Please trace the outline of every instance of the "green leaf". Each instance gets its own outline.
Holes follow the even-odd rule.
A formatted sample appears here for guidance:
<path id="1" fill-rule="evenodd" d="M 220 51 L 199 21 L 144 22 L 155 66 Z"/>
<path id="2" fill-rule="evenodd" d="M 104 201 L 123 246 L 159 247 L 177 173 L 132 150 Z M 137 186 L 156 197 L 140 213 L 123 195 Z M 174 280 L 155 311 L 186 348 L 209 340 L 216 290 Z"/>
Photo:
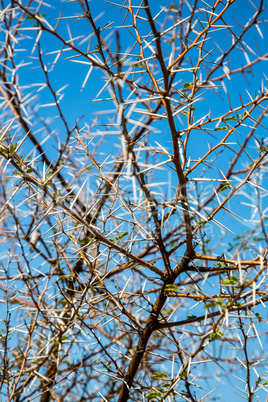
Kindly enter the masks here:
<path id="1" fill-rule="evenodd" d="M 224 191 L 229 189 L 233 187 L 232 184 L 227 181 L 223 181 L 221 184 L 221 186 L 220 191 Z"/>
<path id="2" fill-rule="evenodd" d="M 228 129 L 227 127 L 218 127 L 214 129 L 216 130 L 215 131 L 229 130 Z"/>
<path id="3" fill-rule="evenodd" d="M 58 305 L 67 305 L 68 303 L 68 301 L 64 299 L 65 300 L 60 300 L 58 303 Z"/>
<path id="4" fill-rule="evenodd" d="M 263 241 L 266 239 L 263 237 L 254 237 L 253 240 L 255 242 Z"/>
<path id="5" fill-rule="evenodd" d="M 242 239 L 244 239 L 244 235 L 239 235 L 237 236 L 236 236 L 234 240 L 236 241 Z"/>
<path id="6" fill-rule="evenodd" d="M 184 89 L 185 88 L 189 88 L 193 86 L 193 83 L 191 82 L 187 82 L 183 84 Z M 195 83 L 198 82 L 198 77 L 195 81 Z"/>
<path id="7" fill-rule="evenodd" d="M 219 297 L 216 301 L 213 301 L 205 304 L 204 308 L 206 309 L 218 306 L 223 307 L 225 307 L 225 300 Z"/>
<path id="8" fill-rule="evenodd" d="M 259 313 L 255 313 L 254 311 L 254 313 L 258 320 L 258 322 L 262 322 L 263 319 L 262 318 L 260 314 Z"/>
<path id="9" fill-rule="evenodd" d="M 26 173 L 30 173 L 35 169 L 33 168 L 28 168 L 26 171 Z"/>
<path id="10" fill-rule="evenodd" d="M 259 151 L 262 152 L 266 152 L 268 149 L 268 145 L 264 146 L 264 145 L 260 147 L 259 146 Z"/>
<path id="11" fill-rule="evenodd" d="M 151 375 L 151 379 L 159 379 L 166 378 L 164 379 L 168 378 L 168 375 L 166 373 L 162 372 L 159 373 L 155 374 L 153 374 Z"/>
<path id="12" fill-rule="evenodd" d="M 262 377 L 258 377 L 258 378 L 255 382 L 256 385 L 258 386 L 262 380 Z"/>
<path id="13" fill-rule="evenodd" d="M 92 167 L 86 167 L 83 171 L 87 173 L 91 172 L 92 171 Z"/>
<path id="14" fill-rule="evenodd" d="M 164 383 L 163 382 L 162 387 L 166 387 L 164 388 L 170 387 L 170 384 L 168 383 Z"/>
<path id="15" fill-rule="evenodd" d="M 55 190 L 57 191 L 53 193 L 53 195 L 55 198 L 60 194 L 60 190 L 58 189 L 59 190 Z"/>
<path id="16" fill-rule="evenodd" d="M 186 115 L 190 114 L 189 113 L 189 111 L 187 110 L 185 110 L 181 112 L 181 114 Z M 190 108 L 191 112 L 192 111 L 196 110 L 196 107 L 192 106 Z"/>
<path id="17" fill-rule="evenodd" d="M 187 316 L 187 319 L 191 319 L 196 318 L 196 315 L 191 315 Z"/>
<path id="18" fill-rule="evenodd" d="M 238 307 L 242 305 L 242 303 L 238 302 L 236 302 L 232 305 Z"/>
<path id="19" fill-rule="evenodd" d="M 186 378 L 188 374 L 189 375 L 191 373 L 186 370 L 183 371 L 183 372 L 179 374 L 180 378 Z"/>
<path id="20" fill-rule="evenodd" d="M 239 284 L 239 281 L 236 275 L 232 275 L 231 277 L 225 280 L 224 279 L 222 283 L 226 285 L 235 285 Z"/>
<path id="21" fill-rule="evenodd" d="M 206 222 L 202 220 L 198 221 L 197 221 L 195 225 L 196 226 L 202 225 Z"/>
<path id="22" fill-rule="evenodd" d="M 167 286 L 166 284 L 165 290 L 168 291 L 178 291 L 179 289 L 177 285 L 172 284 L 168 284 Z"/>
<path id="23" fill-rule="evenodd" d="M 53 171 L 49 171 L 46 175 L 46 179 L 48 179 L 53 175 Z"/>
<path id="24" fill-rule="evenodd" d="M 226 121 L 237 121 L 237 117 L 233 116 L 230 116 L 223 119 Z"/>
<path id="25" fill-rule="evenodd" d="M 225 263 L 223 262 L 218 262 L 214 264 L 216 265 L 214 266 L 220 267 L 225 266 Z"/>
<path id="26" fill-rule="evenodd" d="M 220 338 L 224 336 L 224 333 L 219 331 L 218 327 L 214 332 L 210 334 L 209 338 L 209 342 L 213 342 L 215 340 Z"/>
<path id="27" fill-rule="evenodd" d="M 119 235 L 119 239 L 121 239 L 128 235 L 129 232 L 127 231 L 125 232 L 123 232 L 123 233 Z"/>
<path id="28" fill-rule="evenodd" d="M 99 51 L 99 45 L 97 45 L 94 49 L 94 50 Z M 105 46 L 104 45 L 104 43 L 102 40 L 100 43 L 101 47 Z"/>
<path id="29" fill-rule="evenodd" d="M 69 279 L 73 276 L 69 275 L 63 275 L 61 276 L 56 280 Z"/>
<path id="30" fill-rule="evenodd" d="M 84 244 L 92 242 L 94 239 L 95 238 L 85 238 L 81 240 L 80 239 L 79 244 Z"/>
<path id="31" fill-rule="evenodd" d="M 129 232 L 127 231 L 123 233 L 118 236 L 114 237 L 115 238 L 109 239 L 109 240 L 113 242 L 117 242 L 123 238 L 128 235 Z"/>
<path id="32" fill-rule="evenodd" d="M 1 147 L 0 146 L 0 151 L 7 154 L 9 153 L 9 150 L 5 148 Z"/>
<path id="33" fill-rule="evenodd" d="M 10 145 L 9 149 L 9 153 L 11 157 L 16 151 L 17 149 L 17 142 L 15 143 Z"/>
<path id="34" fill-rule="evenodd" d="M 155 392 L 151 392 L 145 395 L 145 397 L 149 400 L 155 399 L 155 398 L 163 396 L 162 395 L 162 393 L 157 391 Z"/>
<path id="35" fill-rule="evenodd" d="M 145 63 L 141 62 L 139 63 L 134 63 L 129 66 L 136 68 L 134 67 L 138 67 L 142 69 L 145 68 Z M 137 61 L 140 61 L 140 58 L 136 58 Z"/>
<path id="36" fill-rule="evenodd" d="M 36 18 L 29 15 L 27 15 L 26 18 L 26 20 L 31 20 L 36 21 Z M 40 18 L 44 18 L 46 15 L 46 13 L 42 13 L 44 14 L 38 14 L 36 15 Z"/>
<path id="37" fill-rule="evenodd" d="M 11 144 L 10 143 L 9 148 L 0 147 L 0 151 L 6 154 L 10 157 L 16 152 L 17 148 L 17 142 L 13 144 Z"/>

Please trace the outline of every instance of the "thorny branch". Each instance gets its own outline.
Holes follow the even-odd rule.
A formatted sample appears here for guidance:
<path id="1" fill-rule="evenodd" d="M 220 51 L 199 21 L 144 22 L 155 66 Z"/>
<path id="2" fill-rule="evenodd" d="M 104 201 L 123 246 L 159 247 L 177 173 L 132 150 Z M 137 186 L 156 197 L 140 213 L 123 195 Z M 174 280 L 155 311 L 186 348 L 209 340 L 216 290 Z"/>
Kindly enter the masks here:
<path id="1" fill-rule="evenodd" d="M 223 372 L 230 377 L 234 370 L 244 386 L 234 383 L 245 400 L 252 402 L 267 398 L 266 353 L 263 348 L 265 309 L 268 300 L 267 277 L 267 106 L 268 94 L 264 64 L 267 54 L 264 44 L 267 33 L 265 14 L 266 1 L 218 0 L 169 1 L 165 7 L 152 1 L 89 2 L 85 0 L 65 2 L 63 10 L 56 2 L 10 1 L 1 0 L 0 96 L 1 100 L 0 170 L 1 300 L 0 334 L 2 369 L 0 380 L 0 393 L 9 401 L 37 400 L 41 402 L 58 401 L 197 401 L 221 398 L 225 389 L 218 386 L 217 379 Z M 206 381 L 206 370 L 213 372 L 211 387 Z M 242 6 L 244 13 L 235 15 Z"/>

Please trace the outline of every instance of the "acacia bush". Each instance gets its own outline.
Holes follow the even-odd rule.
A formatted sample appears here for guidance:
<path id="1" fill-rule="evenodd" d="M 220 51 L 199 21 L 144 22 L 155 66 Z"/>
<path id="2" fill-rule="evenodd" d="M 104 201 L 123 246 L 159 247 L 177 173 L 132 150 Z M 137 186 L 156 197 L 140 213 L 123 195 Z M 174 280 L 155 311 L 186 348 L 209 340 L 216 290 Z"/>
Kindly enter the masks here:
<path id="1" fill-rule="evenodd" d="M 160 2 L 151 0 L 110 2 L 81 0 L 65 1 L 2 0 L 0 73 L 1 119 L 0 156 L 1 178 L 1 319 L 0 323 L 1 359 L 1 401 L 225 401 L 229 396 L 236 400 L 263 401 L 267 398 L 266 344 L 267 262 L 267 80 L 265 75 L 266 1 L 236 0 L 187 0 Z"/>

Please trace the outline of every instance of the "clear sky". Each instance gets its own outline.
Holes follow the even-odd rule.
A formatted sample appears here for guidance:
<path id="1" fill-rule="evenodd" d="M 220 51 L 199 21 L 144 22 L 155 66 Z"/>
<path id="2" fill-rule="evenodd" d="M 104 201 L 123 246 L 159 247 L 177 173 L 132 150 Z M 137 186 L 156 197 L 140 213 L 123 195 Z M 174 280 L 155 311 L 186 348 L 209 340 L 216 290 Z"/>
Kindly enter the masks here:
<path id="1" fill-rule="evenodd" d="M 95 119 L 99 119 L 99 126 L 91 131 L 90 136 L 107 129 L 103 126 L 111 119 L 115 122 L 112 111 L 115 106 L 110 102 L 92 102 L 103 86 L 106 78 L 103 71 L 93 70 L 87 80 L 90 67 L 82 58 L 73 58 L 74 53 L 65 50 L 61 41 L 44 32 L 39 40 L 43 53 L 42 58 L 48 68 L 51 85 L 56 92 L 64 94 L 60 103 L 70 129 L 78 120 L 80 127 L 91 126 Z M 62 143 L 66 137 L 66 130 L 63 124 L 54 118 L 58 113 L 53 105 L 54 101 L 50 92 L 44 84 L 44 72 L 37 67 L 38 48 L 32 20 L 28 19 L 27 26 L 33 30 L 28 31 L 29 39 L 23 42 L 23 50 L 18 48 L 17 63 L 21 65 L 19 69 L 19 83 L 30 99 L 29 107 L 36 108 L 41 118 L 46 120 L 50 127 L 58 133 Z M 252 67 L 251 71 L 246 71 L 244 75 L 236 74 L 225 80 L 226 94 L 221 88 L 218 93 L 212 91 L 202 94 L 200 100 L 196 103 L 195 120 L 210 112 L 212 118 L 220 115 L 229 110 L 228 95 L 232 109 L 239 106 L 242 99 L 246 104 L 262 86 L 267 84 L 265 74 L 268 78 L 267 58 L 261 63 Z M 78 2 L 56 1 L 47 0 L 40 10 L 40 14 L 44 13 L 47 21 L 54 27 L 62 9 L 62 13 L 57 34 L 62 35 L 85 49 L 90 45 L 91 51 L 98 45 L 87 20 L 78 18 L 81 12 Z M 268 30 L 268 0 L 264 0 L 266 7 L 265 17 L 266 21 L 259 24 L 260 31 L 252 29 L 250 34 L 243 37 L 240 50 L 233 52 L 229 61 L 222 67 L 221 75 L 230 66 L 237 68 L 246 63 L 267 52 Z M 234 212 L 244 217 L 244 221 L 234 216 L 228 219 L 228 227 L 235 235 L 226 235 L 225 243 L 233 242 L 236 234 L 244 234 L 253 227 L 252 220 L 255 216 L 254 194 L 249 185 L 247 192 L 234 197 L 227 206 Z M 99 0 L 89 1 L 92 15 L 97 25 L 101 30 L 108 22 L 113 22 L 112 27 L 122 24 L 124 11 L 113 5 Z M 217 399 L 218 402 L 224 402 L 229 399 L 239 402 L 245 399 L 237 395 L 235 386 L 242 386 L 235 377 L 214 379 L 209 376 L 215 371 L 216 364 L 207 364 L 207 388 L 211 389 L 215 386 L 221 390 L 222 399 Z M 250 1 L 235 1 L 226 19 L 238 37 L 244 25 L 250 21 L 254 12 L 254 0 Z M 229 34 L 223 35 L 223 31 L 220 30 L 207 39 L 207 49 L 212 51 L 208 59 L 212 64 L 219 56 L 221 51 L 232 39 Z M 196 158 L 211 146 L 218 141 L 218 137 L 209 136 L 200 138 L 200 131 L 195 131 L 191 139 L 192 158 Z M 111 127 L 111 134 L 101 145 L 103 161 L 109 155 L 114 155 L 118 152 L 119 140 L 113 133 L 115 128 Z M 167 124 L 162 121 L 155 124 L 156 132 L 154 138 L 164 147 L 171 149 L 171 139 Z M 44 150 L 49 153 L 50 159 L 57 158 L 56 142 L 46 141 L 46 132 L 38 132 L 41 125 L 32 120 L 33 128 L 37 137 L 43 141 Z M 234 151 L 230 151 L 227 158 L 219 156 L 216 162 L 217 169 L 206 174 L 215 178 L 222 177 L 220 171 L 225 171 Z M 131 46 L 131 35 L 125 27 L 120 38 L 123 52 L 127 52 Z M 108 45 L 115 49 L 114 30 L 106 28 L 103 32 L 103 37 Z M 153 15 L 157 14 L 163 5 L 171 5 L 170 1 L 149 0 Z M 186 73 L 178 77 L 178 88 L 191 80 L 191 73 Z M 178 116 L 176 123 L 178 130 L 183 130 L 185 123 L 182 116 Z M 245 126 L 237 135 L 242 141 L 249 129 Z M 222 230 L 214 226 L 210 229 L 212 235 L 222 235 Z M 264 128 L 257 133 L 258 139 L 267 138 L 267 133 Z M 268 188 L 267 172 L 262 178 L 260 186 Z M 165 172 L 159 171 L 158 181 L 161 183 L 165 178 Z M 225 224 L 226 220 L 224 213 L 220 213 L 217 219 Z M 30 152 L 32 144 L 25 142 L 25 150 Z M 252 141 L 252 156 L 256 154 L 255 145 Z M 203 183 L 204 193 L 212 190 Z M 108 97 L 108 93 L 105 91 L 97 98 Z M 261 307 L 261 314 L 267 318 L 267 313 Z M 265 343 L 263 347 L 267 350 L 267 337 L 263 337 Z M 266 321 L 262 326 L 263 331 L 267 331 Z M 251 50 L 247 53 L 243 52 L 243 46 Z M 245 154 L 244 160 L 247 165 L 249 160 Z M 268 200 L 264 199 L 263 204 L 264 210 Z M 217 348 L 217 341 L 210 348 Z M 245 205 L 245 196 L 250 205 Z M 162 191 L 169 191 L 166 187 L 162 187 Z M 165 54 L 167 64 L 169 54 Z M 133 63 L 137 60 L 133 54 Z M 202 72 L 200 72 L 200 82 L 202 79 Z M 173 180 L 172 173 L 170 179 L 171 184 Z M 193 53 L 193 63 L 196 57 Z M 97 143 L 97 136 L 93 143 Z M 160 162 L 160 158 L 154 162 Z M 137 5 L 141 2 L 136 0 Z M 179 0 L 173 3 L 178 4 Z"/>

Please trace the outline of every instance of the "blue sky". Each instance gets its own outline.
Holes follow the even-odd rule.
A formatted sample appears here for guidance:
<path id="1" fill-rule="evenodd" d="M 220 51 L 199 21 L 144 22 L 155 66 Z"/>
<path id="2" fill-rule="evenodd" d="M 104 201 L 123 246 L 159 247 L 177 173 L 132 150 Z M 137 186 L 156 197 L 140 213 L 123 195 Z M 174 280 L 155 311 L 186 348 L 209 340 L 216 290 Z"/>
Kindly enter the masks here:
<path id="1" fill-rule="evenodd" d="M 73 52 L 62 52 L 59 60 L 49 75 L 53 89 L 57 91 L 67 85 L 63 91 L 65 95 L 61 101 L 61 106 L 70 128 L 79 120 L 79 126 L 91 126 L 94 119 L 99 118 L 99 130 L 105 130 L 104 126 L 110 118 L 113 123 L 115 118 L 109 112 L 115 108 L 111 101 L 91 103 L 103 85 L 104 71 L 93 71 L 82 91 L 80 91 L 90 67 L 85 64 L 77 63 L 78 59 L 71 59 Z M 36 69 L 37 48 L 32 52 L 28 51 L 34 47 L 35 31 L 29 31 L 30 38 L 23 43 L 23 49 L 18 49 L 17 60 L 32 64 L 23 66 L 18 70 L 19 82 L 24 88 L 25 94 L 30 93 L 35 97 L 30 104 L 37 109 L 40 116 L 48 121 L 51 128 L 57 131 L 63 143 L 66 136 L 64 125 L 55 118 L 57 112 L 53 106 L 39 107 L 53 103 L 53 99 L 47 88 L 43 88 L 44 74 L 40 69 Z M 72 38 L 84 35 L 88 38 L 92 30 L 85 19 L 74 20 L 68 17 L 80 14 L 81 10 L 77 2 L 46 2 L 54 5 L 50 7 L 41 7 L 40 14 L 45 13 L 50 24 L 54 26 L 61 9 L 63 9 L 62 17 L 66 18 L 59 23 L 58 33 L 68 39 L 70 31 Z M 268 78 L 267 61 L 263 61 L 243 76 L 236 74 L 226 81 L 226 87 L 233 108 L 239 106 L 241 97 L 245 103 L 250 101 L 246 88 L 253 98 L 263 82 L 266 86 L 265 74 Z M 247 186 L 245 194 L 237 195 L 228 205 L 232 211 L 244 217 L 244 221 L 228 216 L 228 228 L 236 234 L 244 233 L 253 227 L 250 221 L 254 208 L 240 203 L 248 197 L 248 202 L 254 206 L 255 194 L 250 186 Z M 230 109 L 226 95 L 222 89 L 217 93 L 205 92 L 196 104 L 195 120 L 209 112 L 213 118 Z M 108 22 L 115 21 L 113 25 L 121 24 L 124 13 L 114 6 L 98 0 L 89 3 L 96 25 L 102 28 Z M 242 28 L 237 24 L 236 19 L 244 26 L 252 15 L 255 8 L 246 0 L 243 4 L 239 0 L 232 7 L 226 19 L 238 37 Z M 190 146 L 192 157 L 197 159 L 211 146 L 216 143 L 222 134 L 221 131 L 213 134 L 216 138 L 205 136 L 200 137 L 200 131 L 195 131 L 191 139 Z M 44 32 L 40 40 L 43 51 L 43 59 L 50 69 L 63 43 Z M 263 35 L 262 39 L 257 29 L 242 39 L 254 50 L 264 55 L 267 51 L 268 23 L 259 24 Z M 208 41 L 207 49 L 215 48 L 208 60 L 212 63 L 219 55 L 219 48 L 224 49 L 231 38 L 219 31 Z M 152 144 L 156 139 L 164 147 L 171 149 L 171 139 L 168 126 L 163 121 L 154 123 L 157 131 L 152 138 Z M 101 146 L 102 154 L 99 158 L 105 160 L 108 154 L 115 155 L 118 151 L 119 142 L 117 136 L 111 135 L 106 138 Z M 236 395 L 234 386 L 239 381 L 229 377 L 228 386 L 215 382 L 215 386 L 221 389 L 223 402 L 230 398 L 236 401 L 244 400 Z M 208 170 L 205 175 L 216 178 L 220 177 L 219 169 L 225 171 L 233 153 L 231 152 L 217 158 L 215 171 Z M 242 51 L 234 51 L 229 61 L 236 69 L 248 61 Z M 57 140 L 44 142 L 44 148 L 52 160 L 57 158 Z M 131 34 L 125 29 L 121 37 L 122 53 L 129 49 L 131 41 Z M 108 45 L 115 46 L 113 30 L 104 30 L 103 36 Z M 178 76 L 178 87 L 191 80 L 191 73 Z M 152 13 L 156 14 L 165 3 L 151 0 Z M 211 234 L 218 238 L 224 234 L 217 226 L 211 225 Z M 245 127 L 240 130 L 235 139 L 243 140 L 249 129 Z M 259 128 L 256 135 L 259 140 L 267 137 L 266 129 Z M 177 121 L 178 129 L 182 130 L 186 123 L 182 115 Z M 267 173 L 264 172 L 260 186 L 267 188 Z M 158 183 L 166 179 L 166 172 L 159 170 Z M 170 174 L 170 182 L 175 192 L 176 184 L 175 175 Z M 234 242 L 234 235 L 225 235 L 224 242 Z M 257 156 L 256 146 L 252 140 L 252 158 Z M 97 44 L 96 38 L 92 37 L 90 49 L 94 49 Z M 226 216 L 222 213 L 216 218 L 225 224 Z M 161 184 L 157 187 L 162 191 L 171 191 L 168 187 Z M 214 364 L 208 364 L 208 376 L 214 369 Z M 44 141 L 46 134 L 42 132 L 35 134 Z M 203 183 L 203 192 L 214 190 Z M 32 144 L 25 142 L 25 151 L 30 151 Z M 213 379 L 208 379 L 208 388 L 212 388 Z M 80 45 L 85 50 L 88 45 L 88 40 Z M 254 53 L 247 53 L 250 60 L 254 60 Z M 34 131 L 38 131 L 39 125 L 34 121 Z M 245 166 L 249 163 L 248 156 L 244 155 Z M 264 308 L 260 308 L 261 314 L 267 317 Z M 33 21 L 27 20 L 27 26 L 32 27 Z M 161 156 L 156 156 L 155 163 L 161 161 Z M 263 208 L 267 203 L 267 198 L 263 198 Z M 267 324 L 263 323 L 263 330 L 267 330 Z M 264 17 L 268 20 L 267 7 Z M 210 347 L 217 348 L 217 341 Z M 197 55 L 193 54 L 193 63 Z M 99 141 L 97 136 L 93 143 Z M 166 54 L 166 61 L 170 55 Z M 133 62 L 137 61 L 133 55 Z M 76 42 L 82 42 L 82 38 Z M 92 133 L 96 133 L 95 127 Z M 147 28 L 143 28 L 145 33 Z"/>

